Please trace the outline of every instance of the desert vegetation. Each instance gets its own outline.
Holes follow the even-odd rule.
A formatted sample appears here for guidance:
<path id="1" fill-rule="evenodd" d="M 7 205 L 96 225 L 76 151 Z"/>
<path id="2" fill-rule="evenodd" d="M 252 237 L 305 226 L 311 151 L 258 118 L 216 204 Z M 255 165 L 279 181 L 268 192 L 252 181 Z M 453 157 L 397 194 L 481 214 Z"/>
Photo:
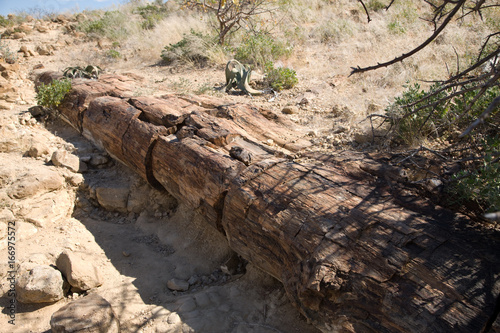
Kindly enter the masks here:
<path id="1" fill-rule="evenodd" d="M 498 109 L 499 83 L 498 67 L 500 28 L 500 7 L 493 1 L 346 1 L 273 1 L 229 1 L 221 0 L 201 1 L 132 1 L 108 11 L 86 11 L 77 15 L 76 31 L 82 32 L 89 41 L 107 40 L 111 47 L 87 57 L 86 62 L 106 68 L 113 62 L 132 67 L 147 63 L 169 68 L 181 76 L 167 81 L 178 92 L 219 94 L 206 83 L 197 86 L 180 75 L 184 72 L 223 67 L 228 59 L 234 58 L 253 67 L 262 77 L 258 84 L 282 92 L 283 97 L 296 95 L 297 89 L 314 89 L 313 82 L 333 82 L 332 78 L 342 77 L 350 87 L 335 99 L 324 98 L 314 111 L 304 109 L 306 115 L 293 120 L 313 127 L 332 117 L 332 110 L 342 109 L 343 120 L 357 129 L 350 134 L 362 132 L 370 138 L 360 149 L 380 150 L 400 154 L 399 163 L 408 167 L 426 169 L 427 165 L 416 160 L 438 159 L 444 166 L 460 165 L 459 171 L 446 174 L 445 170 L 428 172 L 426 177 L 412 180 L 415 186 L 432 176 L 440 179 L 453 201 L 447 204 L 474 210 L 478 215 L 500 210 L 498 199 L 499 159 Z M 0 24 L 8 28 L 30 16 L 42 17 L 40 11 L 21 13 L 10 19 L 1 17 Z M 334 129 L 329 122 L 329 128 L 319 128 L 322 135 L 318 145 L 332 143 L 328 137 Z M 349 144 L 349 138 L 343 137 L 341 145 Z M 54 13 L 44 13 L 45 17 L 54 18 Z M 477 127 L 467 129 L 477 119 Z M 5 58 L 13 56 L 6 49 Z"/>

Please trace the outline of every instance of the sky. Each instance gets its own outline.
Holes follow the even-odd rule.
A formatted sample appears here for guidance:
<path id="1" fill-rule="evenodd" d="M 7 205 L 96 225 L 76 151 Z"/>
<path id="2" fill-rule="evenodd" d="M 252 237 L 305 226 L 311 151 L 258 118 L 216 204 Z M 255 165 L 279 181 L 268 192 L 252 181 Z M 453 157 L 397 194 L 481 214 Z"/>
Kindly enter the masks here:
<path id="1" fill-rule="evenodd" d="M 43 13 L 61 13 L 69 11 L 70 12 L 79 12 L 88 9 L 98 9 L 110 7 L 115 4 L 124 3 L 129 2 L 126 0 L 0 0 L 0 15 L 6 16 L 10 13 L 29 12 L 34 10 L 32 9 L 37 9 Z"/>

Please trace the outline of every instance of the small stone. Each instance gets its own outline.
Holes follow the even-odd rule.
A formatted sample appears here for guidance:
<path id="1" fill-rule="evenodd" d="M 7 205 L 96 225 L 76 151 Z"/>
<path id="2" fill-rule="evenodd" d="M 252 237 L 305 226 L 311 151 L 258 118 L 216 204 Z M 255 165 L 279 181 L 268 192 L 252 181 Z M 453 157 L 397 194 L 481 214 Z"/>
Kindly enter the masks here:
<path id="1" fill-rule="evenodd" d="M 168 323 L 172 325 L 173 325 L 181 323 L 181 320 L 180 316 L 176 313 L 172 313 L 168 316 L 167 321 Z"/>
<path id="2" fill-rule="evenodd" d="M 432 192 L 440 192 L 443 187 L 443 183 L 440 179 L 434 178 L 430 178 L 432 179 L 427 179 L 424 184 L 424 188 L 425 187 L 427 191 Z"/>
<path id="3" fill-rule="evenodd" d="M 43 46 L 38 46 L 36 49 L 36 50 L 39 54 L 40 55 L 51 55 L 52 53 L 53 52 L 49 50 L 46 46 L 42 45 Z"/>
<path id="4" fill-rule="evenodd" d="M 92 294 L 74 301 L 62 307 L 52 315 L 50 322 L 51 329 L 53 333 L 99 333 L 103 332 L 110 333 L 119 333 L 120 329 L 119 322 L 109 302 L 97 294 Z"/>
<path id="5" fill-rule="evenodd" d="M 187 281 L 175 278 L 172 278 L 174 279 L 170 279 L 167 283 L 167 287 L 171 290 L 176 291 L 187 291 L 189 288 L 189 284 Z"/>
<path id="6" fill-rule="evenodd" d="M 15 32 L 12 36 L 13 39 L 21 39 L 26 37 L 26 33 L 22 32 Z"/>
<path id="7" fill-rule="evenodd" d="M 96 154 L 91 157 L 90 162 L 89 162 L 91 166 L 96 167 L 102 166 L 108 163 L 109 162 L 109 158 L 106 156 L 100 154 Z"/>
<path id="8" fill-rule="evenodd" d="M 17 300 L 22 303 L 48 303 L 58 301 L 64 297 L 64 281 L 61 272 L 49 266 L 39 265 L 31 269 L 22 273 L 16 283 Z"/>
<path id="9" fill-rule="evenodd" d="M 122 255 L 125 257 L 130 257 L 131 254 L 129 252 L 123 251 L 122 250 Z"/>
<path id="10" fill-rule="evenodd" d="M 287 114 L 297 114 L 298 112 L 298 108 L 295 106 L 286 106 L 282 109 L 282 113 Z"/>

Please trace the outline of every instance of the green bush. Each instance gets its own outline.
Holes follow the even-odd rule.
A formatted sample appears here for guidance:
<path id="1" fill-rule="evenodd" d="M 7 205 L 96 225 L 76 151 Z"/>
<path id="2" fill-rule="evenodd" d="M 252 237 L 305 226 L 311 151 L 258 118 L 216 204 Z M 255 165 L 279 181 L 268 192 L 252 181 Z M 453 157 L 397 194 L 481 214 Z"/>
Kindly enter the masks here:
<path id="1" fill-rule="evenodd" d="M 219 47 L 216 42 L 216 41 L 212 36 L 191 30 L 190 34 L 184 34 L 183 39 L 177 43 L 166 46 L 162 52 L 161 57 L 166 64 L 169 65 L 175 62 L 184 63 L 192 63 L 200 67 L 206 66 L 211 60 L 210 56 L 215 48 Z"/>
<path id="2" fill-rule="evenodd" d="M 49 108 L 57 108 L 60 104 L 66 95 L 71 89 L 71 80 L 67 79 L 60 80 L 55 80 L 48 84 L 47 85 L 43 84 L 38 87 L 38 91 L 36 97 L 38 105 Z"/>
<path id="3" fill-rule="evenodd" d="M 266 76 L 270 86 L 276 91 L 280 91 L 284 89 L 289 89 L 293 87 L 298 83 L 298 79 L 294 70 L 287 67 L 281 67 L 275 68 L 272 62 L 268 62 L 265 67 Z"/>
<path id="4" fill-rule="evenodd" d="M 289 57 L 294 49 L 287 43 L 274 38 L 270 34 L 260 33 L 262 34 L 246 35 L 244 36 L 242 42 L 235 50 L 235 58 L 241 62 L 253 65 L 259 67 L 264 67 L 267 62 L 273 62 L 283 57 Z"/>
<path id="5" fill-rule="evenodd" d="M 500 211 L 500 162 L 498 159 L 500 155 L 500 136 L 487 136 L 481 145 L 485 149 L 483 161 L 482 159 L 477 167 L 461 171 L 452 177 L 448 190 L 454 203 L 460 203 L 471 201 L 477 204 L 483 212 L 493 212 Z"/>
<path id="6" fill-rule="evenodd" d="M 465 85 L 458 88 L 440 91 L 441 85 L 435 84 L 426 91 L 421 89 L 419 84 L 412 85 L 407 85 L 404 93 L 395 99 L 395 102 L 386 109 L 386 114 L 391 120 L 392 129 L 396 134 L 396 138 L 406 144 L 414 145 L 421 144 L 432 137 L 455 140 L 457 133 L 463 133 L 467 127 L 482 114 L 496 97 L 500 95 L 499 85 L 488 88 L 482 96 L 478 97 L 478 89 Z M 477 127 L 469 136 L 462 139 L 459 143 L 462 148 L 453 153 L 448 153 L 449 158 L 467 161 L 461 163 L 463 170 L 449 177 L 448 189 L 451 204 L 462 204 L 473 202 L 478 206 L 481 211 L 500 211 L 500 140 L 496 124 L 500 113 L 497 107 L 485 121 L 485 125 Z M 424 101 L 420 100 L 432 93 L 435 94 Z M 455 97 L 449 97 L 452 93 Z"/>
<path id="7" fill-rule="evenodd" d="M 0 35 L 0 58 L 3 58 L 7 63 L 12 64 L 16 63 L 18 58 L 17 53 L 18 52 L 12 52 L 7 44 L 1 39 L 2 35 Z"/>
<path id="8" fill-rule="evenodd" d="M 400 97 L 396 97 L 394 103 L 385 110 L 391 121 L 391 125 L 395 126 L 395 130 L 397 137 L 403 141 L 403 143 L 411 145 L 419 143 L 432 136 L 436 136 L 438 126 L 442 126 L 446 121 L 449 110 L 449 105 L 443 105 L 441 102 L 436 105 L 431 105 L 446 95 L 446 92 L 440 92 L 430 99 L 424 102 L 417 102 L 429 93 L 436 91 L 440 86 L 436 84 L 430 87 L 429 91 L 422 90 L 419 84 L 415 83 L 413 86 L 408 84 L 404 86 L 406 89 Z M 412 103 L 417 103 L 409 107 Z"/>
<path id="9" fill-rule="evenodd" d="M 133 12 L 140 15 L 144 20 L 141 25 L 144 30 L 153 29 L 157 24 L 159 22 L 165 18 L 168 14 L 166 7 L 148 4 L 148 5 L 136 8 Z"/>
<path id="10" fill-rule="evenodd" d="M 84 21 L 78 25 L 77 30 L 84 32 L 91 37 L 106 37 L 112 40 L 118 40 L 125 39 L 130 33 L 129 29 L 130 27 L 130 18 L 126 13 L 118 11 L 107 11 L 102 15 L 98 15 L 94 18 Z"/>

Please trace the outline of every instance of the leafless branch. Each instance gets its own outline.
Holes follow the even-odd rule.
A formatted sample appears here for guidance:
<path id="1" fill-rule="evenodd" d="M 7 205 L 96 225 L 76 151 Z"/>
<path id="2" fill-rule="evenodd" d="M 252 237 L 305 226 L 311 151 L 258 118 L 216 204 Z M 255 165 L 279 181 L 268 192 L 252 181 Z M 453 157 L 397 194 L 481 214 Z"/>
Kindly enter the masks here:
<path id="1" fill-rule="evenodd" d="M 430 44 L 444 29 L 451 21 L 452 19 L 464 4 L 465 4 L 466 0 L 461 0 L 456 2 L 456 5 L 446 17 L 446 18 L 442 23 L 427 40 L 409 52 L 397 57 L 390 61 L 367 67 L 362 68 L 358 66 L 359 67 L 351 67 L 351 71 L 350 75 L 361 73 L 389 66 L 402 61 L 412 56 L 420 51 Z"/>

